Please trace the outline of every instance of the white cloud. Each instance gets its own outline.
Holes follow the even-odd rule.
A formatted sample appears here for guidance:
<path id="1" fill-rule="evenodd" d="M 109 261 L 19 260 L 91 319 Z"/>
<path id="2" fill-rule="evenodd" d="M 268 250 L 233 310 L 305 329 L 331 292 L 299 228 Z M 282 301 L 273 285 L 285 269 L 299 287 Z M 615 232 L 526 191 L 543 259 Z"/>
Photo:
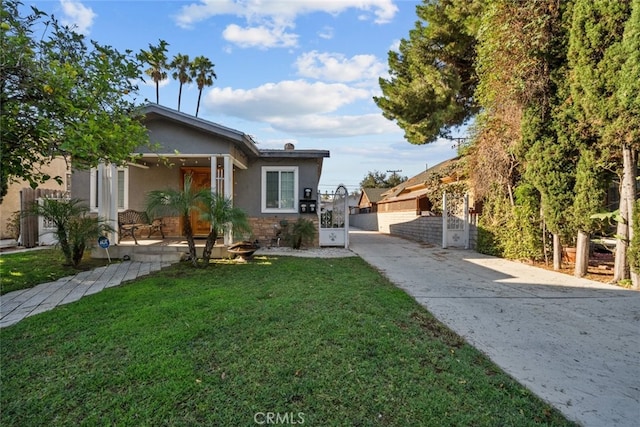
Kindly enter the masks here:
<path id="1" fill-rule="evenodd" d="M 352 8 L 367 12 L 366 16 L 369 20 L 372 12 L 375 23 L 387 23 L 394 17 L 398 9 L 392 0 L 342 0 L 338 1 L 316 0 L 271 0 L 267 1 L 261 0 L 202 0 L 182 7 L 181 12 L 176 18 L 179 25 L 185 27 L 189 27 L 196 23 L 217 15 L 234 15 L 244 18 L 249 22 L 255 22 L 267 18 L 273 20 L 282 19 L 293 21 L 297 16 L 317 12 L 321 12 L 336 15 Z"/>
<path id="2" fill-rule="evenodd" d="M 371 81 L 376 84 L 379 76 L 386 74 L 386 66 L 373 55 L 356 55 L 350 58 L 338 53 L 321 53 L 316 51 L 312 51 L 303 54 L 297 58 L 295 64 L 298 70 L 298 74 L 304 77 L 333 81 L 343 82 L 366 81 Z"/>
<path id="3" fill-rule="evenodd" d="M 329 26 L 324 26 L 321 31 L 318 32 L 318 36 L 321 38 L 326 39 L 328 40 L 333 38 L 334 36 L 334 30 L 333 28 Z"/>
<path id="4" fill-rule="evenodd" d="M 64 16 L 61 20 L 62 24 L 72 27 L 77 33 L 85 35 L 89 33 L 91 27 L 96 16 L 92 9 L 87 7 L 78 1 L 70 0 L 59 0 L 64 14 Z"/>
<path id="5" fill-rule="evenodd" d="M 393 123 L 384 118 L 381 114 L 372 114 L 351 116 L 323 115 L 314 114 L 295 118 L 286 117 L 274 118 L 270 122 L 275 129 L 300 136 L 314 137 L 319 138 L 333 138 L 350 137 L 366 135 L 376 135 L 388 133 L 398 132 L 398 127 Z"/>
<path id="6" fill-rule="evenodd" d="M 258 47 L 262 48 L 279 47 L 291 47 L 297 44 L 297 35 L 286 31 L 295 27 L 295 21 L 298 16 L 313 13 L 325 13 L 336 15 L 353 8 L 365 12 L 360 19 L 371 19 L 380 24 L 389 22 L 395 15 L 398 10 L 392 0 L 343 0 L 337 1 L 315 0 L 268 0 L 201 0 L 182 7 L 179 14 L 175 18 L 178 25 L 184 28 L 189 28 L 197 23 L 218 15 L 232 15 L 244 19 L 247 24 L 244 28 L 236 24 L 229 25 L 224 31 L 223 35 L 227 41 L 235 43 L 242 47 Z M 331 38 L 333 34 L 332 30 L 325 27 L 319 36 L 323 38 Z"/>
<path id="7" fill-rule="evenodd" d="M 309 114 L 319 114 L 332 112 L 343 106 L 359 100 L 370 98 L 370 92 L 363 89 L 353 88 L 343 84 L 330 84 L 319 82 L 311 83 L 301 80 L 276 82 L 268 83 L 252 89 L 215 88 L 208 92 L 203 103 L 208 111 L 234 116 L 250 120 L 269 121 L 282 117 L 288 117 L 295 121 L 301 116 Z"/>
<path id="8" fill-rule="evenodd" d="M 297 35 L 292 33 L 287 33 L 285 27 L 268 27 L 263 25 L 255 27 L 247 27 L 243 28 L 235 24 L 230 24 L 223 32 L 223 38 L 228 41 L 244 48 L 251 47 L 267 48 L 280 47 L 293 47 L 297 45 Z"/>

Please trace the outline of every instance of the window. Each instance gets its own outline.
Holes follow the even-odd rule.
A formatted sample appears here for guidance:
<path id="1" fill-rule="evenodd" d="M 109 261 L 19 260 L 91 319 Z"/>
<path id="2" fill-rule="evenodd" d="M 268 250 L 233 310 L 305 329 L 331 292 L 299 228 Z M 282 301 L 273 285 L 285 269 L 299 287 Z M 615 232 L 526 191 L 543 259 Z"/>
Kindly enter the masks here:
<path id="1" fill-rule="evenodd" d="M 297 213 L 298 203 L 296 196 L 298 193 L 298 167 L 262 167 L 262 212 Z"/>
<path id="2" fill-rule="evenodd" d="M 117 168 L 116 173 L 117 208 L 120 212 L 128 208 L 128 189 L 129 185 L 128 181 L 129 177 L 128 168 Z M 92 168 L 90 172 L 90 207 L 92 212 L 97 212 L 102 195 L 103 188 L 100 184 L 102 180 L 102 168 Z"/>

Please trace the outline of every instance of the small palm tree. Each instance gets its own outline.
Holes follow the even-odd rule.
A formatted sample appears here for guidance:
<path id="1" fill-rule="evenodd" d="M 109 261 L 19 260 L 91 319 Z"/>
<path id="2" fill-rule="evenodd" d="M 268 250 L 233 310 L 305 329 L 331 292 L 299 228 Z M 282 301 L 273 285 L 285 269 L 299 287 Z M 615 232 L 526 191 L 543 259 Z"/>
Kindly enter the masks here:
<path id="1" fill-rule="evenodd" d="M 158 46 L 149 45 L 149 50 L 141 50 L 137 57 L 137 59 L 151 66 L 144 72 L 149 76 L 150 76 L 155 83 L 156 89 L 156 103 L 159 103 L 159 82 L 167 78 L 167 74 L 166 70 L 167 66 L 167 49 L 168 43 L 163 40 L 159 40 Z"/>
<path id="2" fill-rule="evenodd" d="M 172 216 L 177 215 L 183 218 L 183 233 L 187 241 L 189 249 L 189 256 L 194 266 L 197 266 L 197 257 L 195 243 L 191 221 L 191 213 L 195 210 L 200 210 L 200 208 L 206 201 L 206 195 L 210 191 L 207 189 L 197 190 L 193 187 L 191 175 L 185 175 L 183 189 L 179 190 L 174 189 L 156 190 L 152 191 L 147 194 L 147 211 L 154 216 Z"/>
<path id="3" fill-rule="evenodd" d="M 206 197 L 205 208 L 201 214 L 201 218 L 211 223 L 211 229 L 206 241 L 205 247 L 203 253 L 203 260 L 205 265 L 208 265 L 212 250 L 216 242 L 218 237 L 223 235 L 230 230 L 233 233 L 243 233 L 251 231 L 246 212 L 238 207 L 234 207 L 231 199 L 221 194 L 208 192 Z"/>
<path id="4" fill-rule="evenodd" d="M 192 65 L 188 55 L 177 54 L 169 65 L 170 69 L 173 70 L 172 78 L 179 81 L 178 108 L 178 111 L 180 111 L 182 90 L 184 84 L 192 83 L 193 79 L 190 73 Z"/>
<path id="5" fill-rule="evenodd" d="M 55 225 L 55 235 L 65 258 L 65 264 L 77 267 L 83 257 L 85 250 L 92 241 L 105 233 L 113 230 L 103 219 L 95 217 L 89 215 L 89 207 L 85 205 L 78 199 L 63 200 L 44 198 L 42 204 L 34 203 L 26 214 L 41 216 Z"/>
<path id="6" fill-rule="evenodd" d="M 214 71 L 214 64 L 207 58 L 203 56 L 199 56 L 194 59 L 191 70 L 191 76 L 195 79 L 199 92 L 195 117 L 198 117 L 200 103 L 202 93 L 204 86 L 213 86 L 213 79 L 216 79 L 217 77 Z"/>

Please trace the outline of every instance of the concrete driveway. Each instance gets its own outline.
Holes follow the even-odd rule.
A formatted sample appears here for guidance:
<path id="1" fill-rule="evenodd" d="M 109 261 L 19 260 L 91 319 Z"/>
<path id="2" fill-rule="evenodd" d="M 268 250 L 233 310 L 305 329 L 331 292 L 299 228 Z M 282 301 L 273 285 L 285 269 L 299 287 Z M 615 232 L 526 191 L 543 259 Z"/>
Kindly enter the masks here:
<path id="1" fill-rule="evenodd" d="M 433 247 L 374 232 L 350 230 L 350 249 L 378 269 L 440 320 L 493 360 L 496 364 L 537 395 L 557 408 L 568 418 L 586 426 L 640 426 L 640 292 L 629 290 L 476 253 L 468 250 Z"/>

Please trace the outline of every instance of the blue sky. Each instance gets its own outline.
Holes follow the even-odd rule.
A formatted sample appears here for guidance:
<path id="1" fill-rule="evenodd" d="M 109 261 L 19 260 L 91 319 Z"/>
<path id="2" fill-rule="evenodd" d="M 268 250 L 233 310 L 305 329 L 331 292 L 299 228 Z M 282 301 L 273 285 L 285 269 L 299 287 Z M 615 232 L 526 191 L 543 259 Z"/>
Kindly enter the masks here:
<path id="1" fill-rule="evenodd" d="M 194 57 L 202 55 L 214 62 L 217 80 L 203 91 L 199 117 L 251 134 L 261 148 L 282 148 L 287 141 L 302 149 L 328 149 L 332 156 L 324 162 L 320 186 L 322 192 L 333 190 L 340 183 L 353 192 L 369 171 L 401 170 L 400 174 L 410 177 L 456 154 L 451 141 L 441 140 L 418 147 L 407 142 L 398 126 L 384 118 L 371 98 L 381 94 L 377 78 L 388 76 L 387 55 L 389 50 L 396 48 L 401 38 L 407 38 L 417 19 L 415 8 L 422 1 L 406 0 L 229 0 L 171 1 L 145 0 L 117 1 L 62 0 L 33 1 L 24 0 L 25 5 L 34 5 L 93 40 L 114 47 L 122 52 L 127 49 L 137 52 L 162 39 L 168 42 L 168 59 L 179 53 Z M 160 87 L 160 104 L 177 109 L 178 82 L 169 78 Z M 183 88 L 181 111 L 195 115 L 198 91 L 195 85 Z M 155 86 L 150 82 L 140 84 L 140 101 L 147 99 L 155 102 Z"/>

